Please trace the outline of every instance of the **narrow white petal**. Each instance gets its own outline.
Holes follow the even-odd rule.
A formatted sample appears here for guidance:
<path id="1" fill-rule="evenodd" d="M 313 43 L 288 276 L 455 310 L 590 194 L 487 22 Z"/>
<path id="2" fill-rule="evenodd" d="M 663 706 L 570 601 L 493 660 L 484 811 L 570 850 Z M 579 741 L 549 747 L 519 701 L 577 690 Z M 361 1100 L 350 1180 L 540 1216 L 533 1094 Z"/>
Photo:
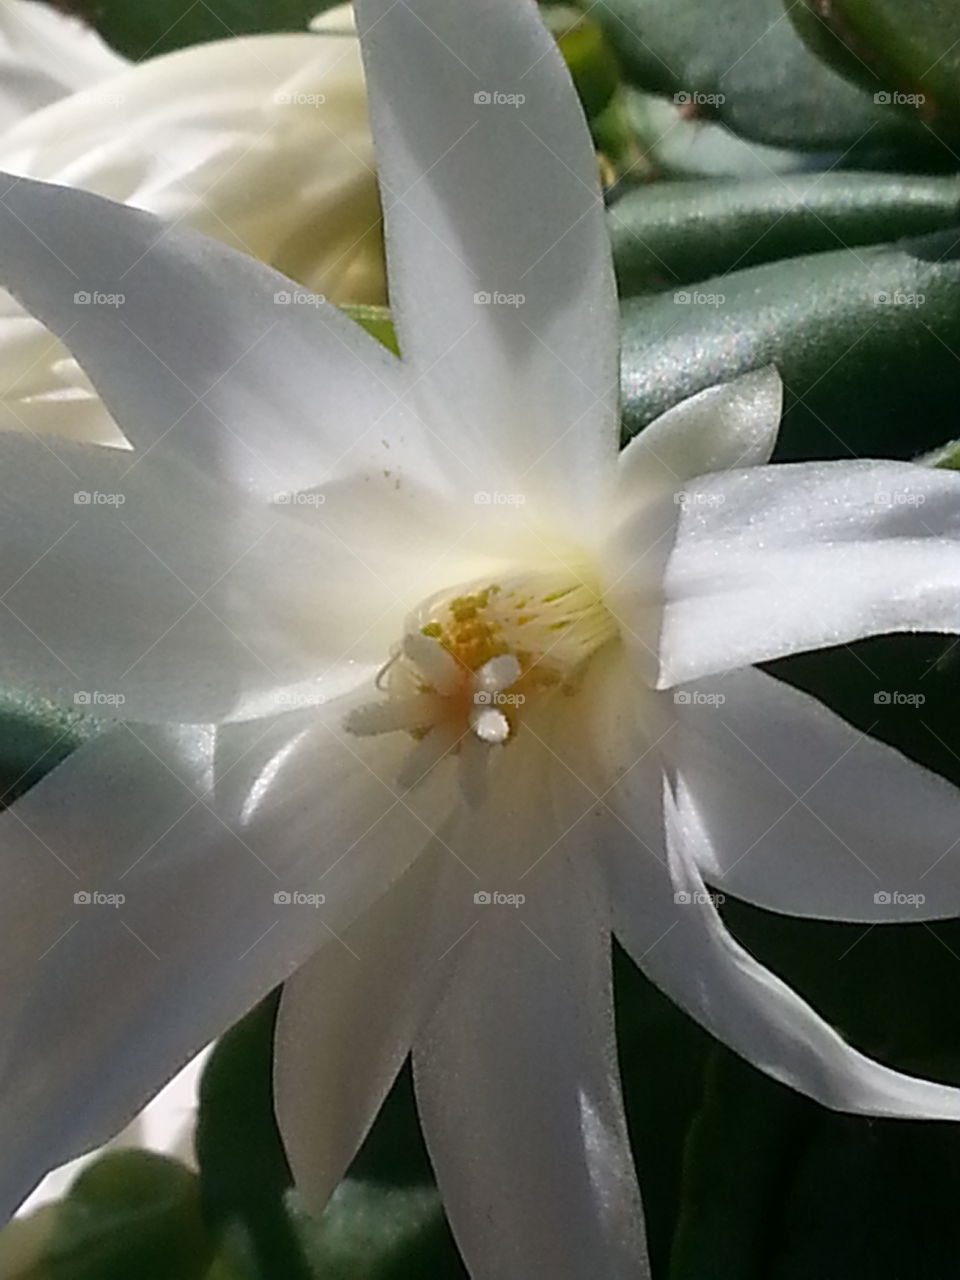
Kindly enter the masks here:
<path id="1" fill-rule="evenodd" d="M 675 706 L 678 724 L 667 748 L 685 784 L 677 796 L 678 807 L 692 806 L 705 839 L 697 848 L 701 872 L 714 886 L 773 910 L 828 919 L 880 922 L 960 916 L 960 790 L 849 724 L 813 698 L 757 670 L 745 670 L 705 680 L 679 694 L 689 700 Z"/>
<path id="2" fill-rule="evenodd" d="M 90 377 L 110 412 L 134 447 L 180 455 L 233 484 L 267 498 L 361 474 L 386 505 L 405 479 L 440 488 L 432 444 L 403 400 L 408 388 L 398 360 L 331 304 L 295 305 L 289 300 L 299 288 L 285 276 L 207 237 L 81 191 L 6 175 L 0 181 L 0 279 L 32 314 L 63 339 Z"/>
<path id="3" fill-rule="evenodd" d="M 170 1081 L 116 1138 L 99 1148 L 51 1171 L 21 1205 L 16 1217 L 24 1217 L 43 1205 L 61 1201 L 80 1172 L 106 1152 L 127 1148 L 145 1149 L 171 1156 L 192 1167 L 197 1167 L 194 1148 L 199 1100 L 198 1094 L 201 1076 L 210 1052 L 204 1049 Z"/>
<path id="4" fill-rule="evenodd" d="M 661 687 L 804 650 L 819 648 L 891 631 L 960 631 L 960 475 L 897 462 L 840 462 L 772 466 L 710 476 L 688 485 L 664 580 L 665 603 L 661 639 Z M 637 566 L 624 578 L 618 598 L 620 610 L 642 607 Z"/>
<path id="5" fill-rule="evenodd" d="M 277 1117 L 298 1190 L 309 1209 L 319 1214 L 355 1155 L 411 1047 L 418 1021 L 438 975 L 437 962 L 468 924 L 466 886 L 452 894 L 451 883 L 467 876 L 438 841 L 420 856 L 400 880 L 333 945 L 327 947 L 285 982 L 276 1026 L 274 1079 Z"/>
<path id="6" fill-rule="evenodd" d="M 25 0 L 4 0 L 0 13 L 0 129 L 6 130 L 17 121 L 64 96 L 116 73 L 127 65 L 126 60 L 109 48 L 95 32 L 79 19 L 59 13 L 51 7 Z"/>
<path id="7" fill-rule="evenodd" d="M 28 117 L 0 137 L 0 168 L 18 175 L 78 187 L 185 224 L 273 266 L 334 303 L 383 303 L 386 294 L 375 171 L 358 44 L 354 35 L 315 37 L 304 31 L 227 38 L 195 45 L 128 65 L 118 57 L 109 79 Z"/>
<path id="8" fill-rule="evenodd" d="M 518 496 L 592 538 L 616 453 L 618 386 L 615 292 L 592 145 L 568 73 L 533 4 L 502 0 L 454 7 L 445 0 L 363 0 L 355 6 L 363 46 L 387 235 L 391 301 L 404 357 L 424 376 L 422 401 L 431 420 L 475 475 L 474 490 Z"/>
<path id="9" fill-rule="evenodd" d="M 48 1169 L 102 1143 L 122 1128 L 179 1067 L 322 945 L 330 945 L 396 879 L 443 822 L 453 797 L 441 788 L 420 788 L 414 801 L 399 804 L 392 782 L 403 748 L 392 736 L 343 743 L 335 708 L 325 716 L 305 713 L 226 729 L 159 730 L 119 728 L 76 752 L 0 818 L 6 888 L 1 907 L 6 959 L 0 993 L 0 1136 L 5 1154 L 0 1189 L 0 1211 L 10 1213 Z"/>
<path id="10" fill-rule="evenodd" d="M 627 507 L 666 489 L 679 492 L 686 482 L 704 474 L 767 463 L 774 450 L 782 414 L 783 386 L 777 370 L 768 367 L 704 390 L 678 403 L 641 431 L 619 455 L 619 500 Z"/>
<path id="11" fill-rule="evenodd" d="M 0 432 L 0 490 L 3 494 L 3 555 L 0 567 L 0 679 L 122 719 L 204 721 L 305 705 L 349 690 L 381 664 L 411 602 L 398 596 L 393 584 L 404 581 L 405 545 L 386 546 L 376 555 L 344 547 L 335 532 L 214 487 L 197 469 L 181 468 L 152 454 L 131 465 L 129 453 L 58 442 L 56 453 L 30 436 Z"/>
<path id="12" fill-rule="evenodd" d="M 449 952 L 439 1005 L 414 1046 L 414 1073 L 419 1111 L 446 1212 L 473 1280 L 500 1280 L 504 1277 L 634 1280 L 647 1276 L 641 1207 L 627 1137 L 616 1065 L 610 973 L 610 944 L 605 919 L 598 910 L 589 865 L 581 869 L 557 850 L 534 873 L 510 886 L 527 895 L 519 906 L 491 904 L 477 906 L 476 926 Z"/>
<path id="13" fill-rule="evenodd" d="M 666 779 L 663 788 L 664 863 L 629 838 L 610 844 L 607 860 L 617 936 L 643 972 L 674 1001 L 723 1043 L 775 1079 L 835 1110 L 905 1118 L 960 1119 L 960 1090 L 904 1075 L 880 1064 L 853 1049 L 783 981 L 753 958 L 728 932 L 696 866 L 705 838 L 688 810 L 679 811 Z M 617 801 L 620 811 L 638 821 L 637 807 L 647 808 L 651 796 L 641 799 L 626 786 Z"/>

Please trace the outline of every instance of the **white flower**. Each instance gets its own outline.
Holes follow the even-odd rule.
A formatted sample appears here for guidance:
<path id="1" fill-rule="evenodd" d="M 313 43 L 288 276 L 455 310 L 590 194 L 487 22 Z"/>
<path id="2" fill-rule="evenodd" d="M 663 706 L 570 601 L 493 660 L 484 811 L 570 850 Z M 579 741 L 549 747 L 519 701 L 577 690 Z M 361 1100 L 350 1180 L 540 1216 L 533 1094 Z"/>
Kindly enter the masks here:
<path id="1" fill-rule="evenodd" d="M 284 979 L 275 1054 L 278 1117 L 301 1193 L 320 1209 L 344 1173 L 411 1048 L 419 1110 L 450 1222 L 474 1277 L 636 1277 L 644 1267 L 642 1218 L 617 1078 L 610 980 L 611 930 L 652 980 L 725 1043 L 770 1074 L 832 1108 L 896 1116 L 960 1117 L 958 1091 L 902 1075 L 861 1055 L 728 935 L 707 885 L 798 915 L 873 921 L 960 913 L 958 794 L 949 786 L 750 664 L 886 630 L 960 630 L 960 476 L 888 461 L 769 466 L 780 411 L 779 379 L 769 371 L 700 394 L 667 413 L 618 456 L 617 311 L 592 149 L 570 81 L 533 5 L 504 0 L 361 0 L 358 4 L 387 222 L 391 297 L 404 359 L 398 361 L 331 306 L 291 306 L 289 280 L 215 242 L 79 191 L 12 179 L 0 200 L 0 276 L 71 348 L 131 440 L 135 455 L 10 432 L 2 441 L 1 677 L 123 720 L 69 757 L 0 818 L 6 891 L 0 903 L 5 979 L 0 988 L 0 1199 L 11 1209 L 46 1169 L 114 1133 L 191 1054 Z"/>
<path id="2" fill-rule="evenodd" d="M 79 20 L 57 12 L 53 7 L 31 0 L 3 0 L 0 4 L 0 130 L 5 129 L 26 115 L 56 100 L 117 73 L 127 65 L 126 60 L 107 46 L 96 33 Z"/>
<path id="3" fill-rule="evenodd" d="M 89 190 L 194 228 L 278 268 L 301 284 L 303 295 L 321 295 L 336 303 L 378 304 L 385 300 L 382 229 L 359 47 L 339 10 L 325 16 L 337 32 L 248 36 L 200 45 L 143 62 L 117 73 L 25 119 L 0 138 L 0 170 Z M 124 439 L 71 355 L 7 295 L 0 295 L 0 425 L 120 445 Z"/>
<path id="4" fill-rule="evenodd" d="M 97 1150 L 73 1160 L 49 1173 L 20 1207 L 16 1217 L 22 1217 L 63 1198 L 80 1172 L 107 1151 L 123 1148 L 143 1149 L 175 1158 L 191 1167 L 195 1166 L 195 1143 L 200 1075 L 209 1055 L 205 1050 L 178 1073 L 119 1134 Z"/>

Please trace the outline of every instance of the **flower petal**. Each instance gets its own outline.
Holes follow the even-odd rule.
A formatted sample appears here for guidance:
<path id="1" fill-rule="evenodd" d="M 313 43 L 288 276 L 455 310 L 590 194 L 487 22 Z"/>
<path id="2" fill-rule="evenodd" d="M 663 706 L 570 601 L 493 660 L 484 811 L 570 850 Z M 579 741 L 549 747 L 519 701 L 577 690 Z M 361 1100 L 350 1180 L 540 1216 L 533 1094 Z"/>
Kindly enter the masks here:
<path id="1" fill-rule="evenodd" d="M 5 891 L 0 910 L 6 946 L 0 997 L 0 1138 L 4 1151 L 0 1212 L 9 1213 L 47 1170 L 102 1142 L 123 1127 L 186 1061 L 373 902 L 406 867 L 445 819 L 452 798 L 448 785 L 427 783 L 412 797 L 401 797 L 391 783 L 407 745 L 394 736 L 346 744 L 338 729 L 339 707 L 222 729 L 116 729 L 77 751 L 0 818 Z M 326 789 L 339 797 L 335 808 L 323 806 Z"/>
<path id="2" fill-rule="evenodd" d="M 150 215 L 80 191 L 5 175 L 0 200 L 0 281 L 73 352 L 134 448 L 178 454 L 240 488 L 268 497 L 362 474 L 388 503 L 398 477 L 416 476 L 422 485 L 440 484 L 425 434 L 401 398 L 409 391 L 398 360 L 340 311 L 318 298 L 305 299 L 301 288 L 279 273 L 204 236 L 160 222 Z"/>
<path id="3" fill-rule="evenodd" d="M 714 886 L 773 910 L 825 919 L 878 922 L 960 916 L 960 790 L 842 720 L 817 700 L 757 670 L 745 670 L 699 682 L 695 689 L 681 691 L 691 701 L 676 707 L 678 726 L 667 747 L 686 785 L 676 798 L 681 809 L 691 804 L 704 839 L 697 847 L 701 872 Z"/>
<path id="4" fill-rule="evenodd" d="M 415 551 L 398 539 L 373 549 L 345 546 L 338 529 L 296 519 L 283 507 L 269 508 L 214 486 L 199 473 L 152 454 L 131 466 L 129 453 L 61 442 L 46 444 L 18 433 L 0 433 L 0 483 L 4 496 L 4 554 L 0 568 L 0 680 L 132 719 L 200 722 L 304 705 L 352 688 L 382 662 L 411 603 L 403 592 Z"/>
<path id="5" fill-rule="evenodd" d="M 403 355 L 422 379 L 423 402 L 437 431 L 451 439 L 476 476 L 474 489 L 526 495 L 567 525 L 576 522 L 587 539 L 595 535 L 596 518 L 616 455 L 618 384 L 618 326 L 614 285 L 592 144 L 566 69 L 533 4 L 502 0 L 455 7 L 446 0 L 358 0 L 356 11 L 363 47 L 386 227 L 391 301 Z"/>
<path id="6" fill-rule="evenodd" d="M 665 778 L 662 798 L 667 866 L 630 838 L 610 844 L 607 861 L 617 936 L 646 976 L 718 1039 L 768 1075 L 834 1110 L 894 1117 L 944 1119 L 960 1119 L 960 1089 L 903 1075 L 854 1050 L 790 987 L 746 952 L 730 935 L 706 889 L 696 864 L 705 839 L 689 805 L 680 808 Z M 651 797 L 639 798 L 627 783 L 615 806 L 635 823 L 641 820 L 636 807 L 646 808 Z M 647 812 L 644 823 L 649 831 L 652 815 Z"/>
<path id="7" fill-rule="evenodd" d="M 45 6 L 23 0 L 4 0 L 0 13 L 0 129 L 6 130 L 17 121 L 56 99 L 117 72 L 127 65 L 126 60 L 107 46 L 94 30 L 78 19 Z"/>
<path id="8" fill-rule="evenodd" d="M 118 58 L 110 80 L 32 115 L 0 136 L 0 168 L 19 175 L 83 189 L 189 225 L 269 264 L 336 303 L 382 304 L 385 300 L 385 278 L 374 162 L 357 37 L 286 32 L 233 37 L 183 48 L 129 66 Z"/>
<path id="9" fill-rule="evenodd" d="M 679 402 L 636 435 L 618 457 L 619 495 L 622 504 L 632 505 L 666 491 L 678 491 L 684 483 L 704 474 L 768 463 L 775 447 L 782 413 L 783 387 L 779 373 L 771 367 L 748 373 L 730 382 L 707 388 Z"/>
<path id="10" fill-rule="evenodd" d="M 960 475 L 904 463 L 868 461 L 779 465 L 708 476 L 685 487 L 675 542 L 666 567 L 659 684 L 663 687 L 804 650 L 829 646 L 888 631 L 960 631 Z M 638 567 L 621 583 L 619 609 L 646 604 L 636 591 Z"/>
<path id="11" fill-rule="evenodd" d="M 436 979 L 437 962 L 466 926 L 467 888 L 451 893 L 451 875 L 467 876 L 438 841 L 342 936 L 341 943 L 325 947 L 285 982 L 276 1026 L 275 1097 L 277 1118 L 299 1194 L 311 1210 L 319 1215 L 358 1150 L 411 1047 L 427 994 Z"/>
<path id="12" fill-rule="evenodd" d="M 608 934 L 589 864 L 580 867 L 556 848 L 530 874 L 509 886 L 526 894 L 518 908 L 493 902 L 478 907 L 476 924 L 448 954 L 437 1011 L 417 1036 L 413 1059 L 418 1108 L 447 1214 L 471 1276 L 478 1280 L 517 1276 L 587 1280 L 598 1275 L 625 1280 L 647 1276 L 642 1211 L 626 1132 L 616 1064 Z"/>

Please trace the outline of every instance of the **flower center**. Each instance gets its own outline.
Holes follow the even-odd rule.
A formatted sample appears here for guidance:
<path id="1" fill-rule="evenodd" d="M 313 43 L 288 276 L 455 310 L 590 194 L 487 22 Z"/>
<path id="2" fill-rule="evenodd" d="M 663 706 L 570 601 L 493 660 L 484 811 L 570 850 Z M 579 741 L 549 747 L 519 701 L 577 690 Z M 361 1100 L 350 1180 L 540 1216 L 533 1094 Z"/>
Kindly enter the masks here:
<path id="1" fill-rule="evenodd" d="M 459 758 L 461 787 L 470 803 L 481 800 L 490 756 L 512 743 L 530 707 L 550 697 L 575 695 L 588 659 L 617 634 L 617 626 L 592 581 L 568 574 L 534 572 L 467 587 L 456 594 L 441 593 L 426 600 L 408 619 L 404 637 L 376 679 L 384 698 L 353 710 L 344 727 L 358 736 L 405 730 L 415 743 L 397 781 L 404 787 L 414 787 L 445 754 Z"/>

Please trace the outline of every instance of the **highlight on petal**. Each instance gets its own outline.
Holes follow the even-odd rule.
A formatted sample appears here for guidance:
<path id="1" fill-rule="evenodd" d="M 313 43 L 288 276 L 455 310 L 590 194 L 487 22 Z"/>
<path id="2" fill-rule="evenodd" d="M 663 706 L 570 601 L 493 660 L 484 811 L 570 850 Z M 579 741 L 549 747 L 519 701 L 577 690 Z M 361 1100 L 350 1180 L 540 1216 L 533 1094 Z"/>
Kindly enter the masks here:
<path id="1" fill-rule="evenodd" d="M 610 849 L 608 862 L 615 933 L 646 976 L 719 1040 L 766 1074 L 834 1110 L 900 1118 L 960 1119 L 960 1089 L 908 1076 L 882 1065 L 852 1048 L 789 986 L 750 955 L 729 933 L 697 868 L 697 852 L 705 839 L 689 804 L 680 808 L 674 796 L 685 783 L 663 779 L 664 863 L 626 838 Z M 618 806 L 630 820 L 629 789 Z"/>
<path id="2" fill-rule="evenodd" d="M 441 0 L 359 0 L 356 9 L 368 82 L 387 237 L 391 303 L 403 356 L 424 379 L 418 389 L 424 410 L 441 436 L 450 436 L 452 406 L 470 407 L 456 423 L 458 451 L 476 474 L 475 490 L 518 496 L 538 516 L 576 526 L 587 541 L 594 535 L 616 453 L 619 388 L 616 296 L 593 147 L 567 71 L 533 4 L 494 0 L 468 5 Z"/>
<path id="3" fill-rule="evenodd" d="M 288 33 L 237 37 L 195 45 L 129 66 L 119 57 L 109 79 L 31 116 L 0 136 L 0 170 L 79 188 L 185 224 L 279 269 L 303 287 L 339 303 L 378 304 L 385 301 L 385 278 L 374 160 L 358 41 L 340 26 L 337 34 Z"/>
<path id="4" fill-rule="evenodd" d="M 890 632 L 911 631 L 957 632 L 960 620 L 960 475 L 906 463 L 860 461 L 774 465 L 712 475 L 686 485 L 682 494 L 680 518 L 662 584 L 665 598 L 661 640 L 659 688 L 794 653 Z M 630 581 L 623 588 L 623 608 L 630 608 Z"/>
<path id="5" fill-rule="evenodd" d="M 118 727 L 78 750 L 0 817 L 6 888 L 0 907 L 5 945 L 0 1003 L 0 1137 L 5 1153 L 0 1181 L 0 1213 L 10 1214 L 48 1170 L 106 1141 L 128 1123 L 180 1067 L 328 941 L 331 945 L 404 871 L 443 822 L 453 799 L 448 787 L 426 786 L 403 804 L 391 784 L 403 745 L 383 739 L 347 747 L 338 734 L 339 708 L 221 729 Z M 343 801 L 335 812 L 323 810 L 323 787 Z"/>
<path id="6" fill-rule="evenodd" d="M 581 1280 L 600 1275 L 618 1280 L 647 1276 L 642 1209 L 628 1141 L 616 1065 L 608 933 L 589 864 L 578 869 L 564 851 L 553 850 L 530 875 L 515 882 L 523 900 L 517 905 L 481 905 L 476 924 L 448 953 L 437 989 L 436 1010 L 417 1035 L 413 1058 L 417 1102 L 426 1140 L 451 1228 L 475 1280 L 497 1280 L 510 1274 L 545 1280 L 561 1275 Z"/>
<path id="7" fill-rule="evenodd" d="M 0 130 L 7 130 L 18 121 L 54 101 L 114 75 L 127 65 L 126 60 L 109 48 L 95 32 L 78 19 L 58 12 L 52 7 L 29 0 L 4 0 L 0 13 Z"/>
<path id="8" fill-rule="evenodd" d="M 182 1069 L 117 1136 L 101 1147 L 50 1172 L 20 1206 L 15 1217 L 23 1217 L 46 1205 L 62 1200 L 81 1171 L 108 1151 L 129 1148 L 143 1149 L 170 1156 L 195 1168 L 194 1142 L 198 1115 L 200 1078 L 209 1054 L 205 1049 Z"/>
<path id="9" fill-rule="evenodd" d="M 298 1191 L 306 1206 L 319 1215 L 357 1152 L 412 1045 L 419 1022 L 429 1008 L 441 957 L 468 926 L 473 908 L 469 875 L 437 838 L 364 916 L 298 970 L 284 985 L 275 1032 L 275 1099 L 277 1118 Z"/>
<path id="10" fill-rule="evenodd" d="M 406 606 L 391 585 L 420 571 L 390 560 L 389 550 L 347 552 L 336 529 L 299 520 L 211 484 L 200 472 L 153 453 L 130 465 L 128 453 L 62 443 L 57 454 L 28 436 L 0 432 L 5 512 L 5 548 L 0 570 L 0 681 L 130 720 L 207 722 L 306 706 L 356 687 L 378 668 Z M 406 547 L 398 538 L 393 545 L 402 556 Z"/>
<path id="11" fill-rule="evenodd" d="M 713 886 L 772 910 L 825 919 L 879 923 L 960 916 L 960 792 L 948 782 L 844 721 L 812 697 L 753 668 L 699 681 L 677 695 L 677 727 L 665 747 L 686 785 L 675 797 L 681 811 L 691 805 L 702 840 L 695 846 L 701 873 Z"/>
<path id="12" fill-rule="evenodd" d="M 382 229 L 372 144 L 358 41 L 340 22 L 336 33 L 259 35 L 204 43 L 129 66 L 117 57 L 91 89 L 79 81 L 72 96 L 33 114 L 0 136 L 0 170 L 93 192 L 188 226 L 275 267 L 297 283 L 287 288 L 288 308 L 311 308 L 322 297 L 334 303 L 381 304 L 386 298 Z M 66 347 L 5 294 L 0 296 L 0 422 L 2 426 L 120 445 L 125 437 Z M 69 71 L 76 56 L 80 25 L 35 2 L 5 4 L 0 20 L 20 31 L 23 10 L 33 24 L 43 17 L 64 26 L 75 45 L 58 59 Z M 42 46 L 51 63 L 60 44 L 50 47 Z"/>
<path id="13" fill-rule="evenodd" d="M 626 507 L 648 500 L 666 490 L 680 491 L 686 482 L 709 473 L 769 463 L 776 443 L 782 411 L 783 384 L 775 368 L 764 368 L 699 392 L 679 402 L 636 435 L 618 456 L 620 501 Z"/>
<path id="14" fill-rule="evenodd" d="M 0 197 L 0 281 L 71 349 L 134 449 L 178 455 L 228 484 L 268 500 L 360 473 L 378 487 L 386 504 L 400 477 L 440 489 L 431 441 L 403 401 L 407 388 L 397 359 L 338 309 L 316 297 L 311 305 L 293 305 L 296 286 L 281 274 L 196 232 L 162 223 L 151 215 L 73 189 L 5 176 Z"/>

